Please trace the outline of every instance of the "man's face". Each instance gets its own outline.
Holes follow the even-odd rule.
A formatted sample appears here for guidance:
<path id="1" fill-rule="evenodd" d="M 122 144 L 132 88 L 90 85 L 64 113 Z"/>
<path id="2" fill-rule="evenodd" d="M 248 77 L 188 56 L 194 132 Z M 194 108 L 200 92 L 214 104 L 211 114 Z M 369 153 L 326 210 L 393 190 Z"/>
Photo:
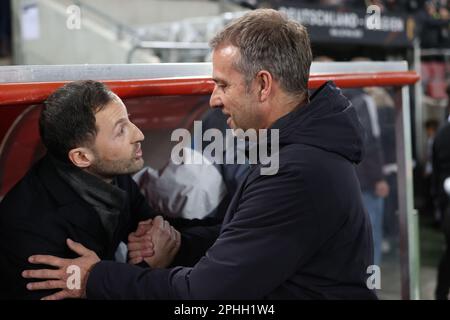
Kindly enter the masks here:
<path id="1" fill-rule="evenodd" d="M 237 62 L 240 55 L 239 50 L 235 47 L 231 45 L 219 46 L 214 50 L 212 58 L 213 70 L 213 79 L 215 83 L 215 87 L 210 99 L 210 105 L 214 108 L 216 107 L 221 108 L 223 113 L 228 116 L 227 123 L 230 128 L 235 129 L 239 128 L 246 130 L 251 128 L 256 129 L 261 128 L 261 112 L 258 107 L 258 97 L 252 81 L 251 87 L 247 90 L 244 76 L 234 68 L 233 63 Z"/>
<path id="2" fill-rule="evenodd" d="M 129 120 L 127 110 L 121 99 L 117 96 L 112 100 L 100 111 L 95 115 L 96 119 L 97 133 L 94 145 L 92 149 L 95 158 L 88 170 L 92 173 L 104 178 L 110 178 L 120 174 L 130 174 L 139 171 L 143 166 L 141 143 L 144 139 L 143 133 Z"/>

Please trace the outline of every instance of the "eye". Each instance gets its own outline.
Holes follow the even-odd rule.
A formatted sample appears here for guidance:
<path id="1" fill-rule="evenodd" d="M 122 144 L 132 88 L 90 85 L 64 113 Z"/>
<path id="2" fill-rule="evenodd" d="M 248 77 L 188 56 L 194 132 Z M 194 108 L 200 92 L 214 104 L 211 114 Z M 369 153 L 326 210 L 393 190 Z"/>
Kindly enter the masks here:
<path id="1" fill-rule="evenodd" d="M 120 126 L 119 133 L 118 131 L 117 136 L 122 136 L 125 132 L 125 126 Z"/>

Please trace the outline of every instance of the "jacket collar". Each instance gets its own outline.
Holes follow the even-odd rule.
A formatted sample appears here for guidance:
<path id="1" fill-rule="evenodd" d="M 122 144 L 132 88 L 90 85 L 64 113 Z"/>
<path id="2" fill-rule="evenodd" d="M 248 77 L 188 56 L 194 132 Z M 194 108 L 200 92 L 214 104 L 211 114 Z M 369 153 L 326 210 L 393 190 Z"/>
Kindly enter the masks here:
<path id="1" fill-rule="evenodd" d="M 52 163 L 49 155 L 47 154 L 40 161 L 40 165 L 38 173 L 40 179 L 50 194 L 58 205 L 59 206 L 65 206 L 71 204 L 75 202 L 80 202 L 81 199 L 68 184 L 64 182 L 58 174 L 55 167 Z"/>
<path id="2" fill-rule="evenodd" d="M 57 205 L 58 214 L 78 227 L 82 229 L 96 238 L 101 238 L 106 239 L 106 233 L 97 214 L 93 208 L 79 196 L 76 193 L 68 184 L 64 182 L 57 172 L 48 154 L 41 159 L 38 171 L 38 175 L 44 186 Z"/>

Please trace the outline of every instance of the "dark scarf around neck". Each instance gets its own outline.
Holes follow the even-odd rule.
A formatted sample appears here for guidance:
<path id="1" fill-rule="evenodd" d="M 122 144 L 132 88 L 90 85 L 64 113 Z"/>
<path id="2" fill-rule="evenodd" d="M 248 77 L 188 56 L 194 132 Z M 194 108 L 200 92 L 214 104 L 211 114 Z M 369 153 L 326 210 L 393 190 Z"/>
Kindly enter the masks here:
<path id="1" fill-rule="evenodd" d="M 116 186 L 116 179 L 110 184 L 95 176 L 71 164 L 63 162 L 52 157 L 49 157 L 54 165 L 59 176 L 84 200 L 94 208 L 98 215 L 110 241 L 112 240 L 119 221 L 120 212 L 124 209 L 126 201 L 126 192 Z"/>

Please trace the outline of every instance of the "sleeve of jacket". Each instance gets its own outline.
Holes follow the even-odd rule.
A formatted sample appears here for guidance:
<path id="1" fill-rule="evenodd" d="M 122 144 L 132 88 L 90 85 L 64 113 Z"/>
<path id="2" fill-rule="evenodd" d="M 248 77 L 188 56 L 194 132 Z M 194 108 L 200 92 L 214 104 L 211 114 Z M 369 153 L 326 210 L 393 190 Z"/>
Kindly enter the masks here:
<path id="1" fill-rule="evenodd" d="M 191 268 L 178 267 L 170 269 L 147 269 L 107 262 L 101 262 L 94 267 L 87 282 L 87 297 L 93 299 L 258 299 L 264 297 L 286 281 L 304 263 L 314 254 L 318 245 L 318 223 L 307 191 L 298 171 L 280 169 L 277 175 L 271 176 L 257 176 L 245 187 L 236 211 L 231 221 L 224 225 L 217 240 L 195 266 Z"/>
<path id="2" fill-rule="evenodd" d="M 181 246 L 171 266 L 185 266 L 190 267 L 196 264 L 199 260 L 215 242 L 220 232 L 221 224 L 217 224 L 210 226 L 195 226 L 183 229 L 181 233 Z"/>

